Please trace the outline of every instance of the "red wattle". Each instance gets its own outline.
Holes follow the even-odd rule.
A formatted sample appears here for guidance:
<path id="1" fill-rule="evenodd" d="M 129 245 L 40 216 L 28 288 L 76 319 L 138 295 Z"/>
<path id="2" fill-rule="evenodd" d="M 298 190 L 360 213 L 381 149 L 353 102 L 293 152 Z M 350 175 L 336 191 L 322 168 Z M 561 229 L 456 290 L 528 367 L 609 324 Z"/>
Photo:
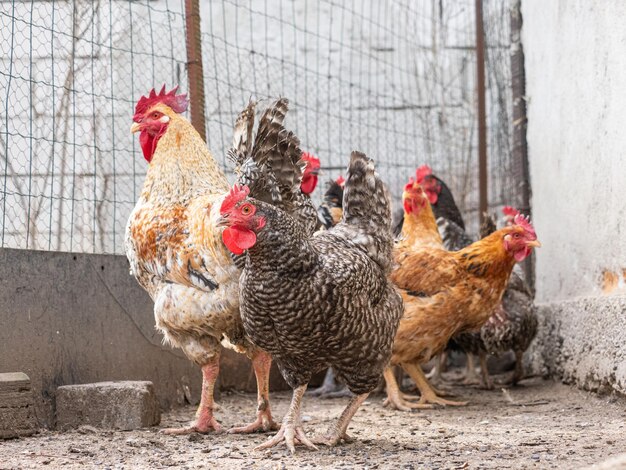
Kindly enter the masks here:
<path id="1" fill-rule="evenodd" d="M 154 151 L 154 140 L 156 139 L 145 130 L 140 133 L 139 139 L 143 154 L 145 159 L 149 162 L 151 161 Z"/>
<path id="2" fill-rule="evenodd" d="M 222 234 L 222 239 L 226 247 L 233 253 L 237 255 L 241 254 L 246 250 L 252 247 L 256 242 L 256 234 L 251 230 L 238 226 L 232 226 L 225 229 Z"/>
<path id="3" fill-rule="evenodd" d="M 317 176 L 309 175 L 311 176 L 305 176 L 302 181 L 301 186 L 301 191 L 306 194 L 311 194 L 315 189 L 317 185 L 318 180 Z"/>
<path id="4" fill-rule="evenodd" d="M 435 191 L 429 190 L 428 191 L 427 189 L 426 194 L 430 203 L 432 204 L 436 204 L 438 199 L 438 195 Z"/>
<path id="5" fill-rule="evenodd" d="M 514 253 L 514 257 L 517 262 L 522 262 L 526 257 L 530 255 L 531 251 L 531 249 L 527 247 L 524 248 Z"/>
<path id="6" fill-rule="evenodd" d="M 413 209 L 411 202 L 409 199 L 405 199 L 403 202 L 404 209 L 405 213 L 409 214 L 412 213 Z"/>

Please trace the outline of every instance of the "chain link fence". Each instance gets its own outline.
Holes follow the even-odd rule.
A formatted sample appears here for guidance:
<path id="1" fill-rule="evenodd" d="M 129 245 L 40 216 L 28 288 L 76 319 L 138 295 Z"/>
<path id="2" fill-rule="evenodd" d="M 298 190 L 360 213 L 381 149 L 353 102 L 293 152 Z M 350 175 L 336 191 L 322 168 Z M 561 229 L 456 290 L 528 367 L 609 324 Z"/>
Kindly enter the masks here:
<path id="1" fill-rule="evenodd" d="M 395 198 L 417 166 L 427 162 L 449 184 L 471 227 L 476 227 L 478 204 L 475 35 L 474 1 L 404 0 L 272 0 L 201 0 L 202 36 L 207 144 L 229 172 L 225 150 L 230 143 L 235 116 L 251 98 L 265 99 L 286 95 L 291 101 L 289 125 L 301 139 L 303 148 L 320 157 L 325 178 L 336 178 L 344 169 L 351 150 L 359 149 L 375 159 Z M 2 115 L 0 121 L 0 221 L 1 247 L 103 253 L 123 253 L 124 226 L 142 185 L 146 166 L 135 138 L 128 131 L 136 100 L 154 86 L 178 84 L 187 91 L 184 0 L 60 0 L 54 1 L 0 0 L 0 91 Z M 486 0 L 484 7 L 486 35 L 490 206 L 494 208 L 512 200 L 518 181 L 511 160 L 511 103 L 509 1 Z"/>

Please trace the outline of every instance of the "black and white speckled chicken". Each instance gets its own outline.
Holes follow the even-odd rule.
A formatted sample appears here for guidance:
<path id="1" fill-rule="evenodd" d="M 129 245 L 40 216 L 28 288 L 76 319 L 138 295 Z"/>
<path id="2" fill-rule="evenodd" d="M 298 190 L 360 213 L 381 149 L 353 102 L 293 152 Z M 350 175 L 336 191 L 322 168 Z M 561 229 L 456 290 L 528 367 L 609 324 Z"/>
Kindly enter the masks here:
<path id="1" fill-rule="evenodd" d="M 348 169 L 344 192 L 342 221 L 330 230 L 308 235 L 299 222 L 275 206 L 249 197 L 246 186 L 234 189 L 222 205 L 221 225 L 225 225 L 224 238 L 227 246 L 236 251 L 242 249 L 238 241 L 245 241 L 247 251 L 245 267 L 240 280 L 241 312 L 245 330 L 254 343 L 271 354 L 287 382 L 294 390 L 291 406 L 284 418 L 279 433 L 259 448 L 268 448 L 284 441 L 293 453 L 295 441 L 315 449 L 314 443 L 303 432 L 301 420 L 301 401 L 312 374 L 331 366 L 355 395 L 339 419 L 331 425 L 326 434 L 315 439 L 319 444 L 334 445 L 347 438 L 346 431 L 352 417 L 371 391 L 378 385 L 382 373 L 390 358 L 393 340 L 403 311 L 402 300 L 387 277 L 392 264 L 392 241 L 389 198 L 386 188 L 375 172 L 373 162 L 362 154 L 353 151 Z"/>

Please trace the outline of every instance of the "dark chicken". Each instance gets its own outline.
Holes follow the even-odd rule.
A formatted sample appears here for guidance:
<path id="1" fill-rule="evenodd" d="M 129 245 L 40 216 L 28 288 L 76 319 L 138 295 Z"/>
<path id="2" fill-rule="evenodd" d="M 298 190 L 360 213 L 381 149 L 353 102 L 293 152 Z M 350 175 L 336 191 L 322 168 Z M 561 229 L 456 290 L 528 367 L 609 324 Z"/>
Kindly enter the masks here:
<path id="1" fill-rule="evenodd" d="M 393 339 L 402 313 L 402 300 L 386 276 L 391 268 L 393 243 L 390 227 L 390 204 L 386 188 L 375 173 L 373 162 L 356 151 L 351 157 L 344 193 L 342 221 L 332 229 L 309 236 L 298 221 L 277 207 L 249 197 L 247 187 L 235 188 L 221 206 L 221 224 L 227 226 L 223 236 L 227 246 L 235 253 L 247 248 L 245 268 L 240 280 L 241 309 L 245 330 L 254 343 L 271 354 L 289 385 L 294 389 L 291 405 L 283 420 L 279 434 L 258 448 L 272 447 L 283 441 L 293 453 L 295 440 L 311 448 L 315 445 L 304 433 L 301 422 L 301 402 L 308 383 L 314 373 L 331 366 L 355 395 L 339 419 L 332 424 L 325 435 L 314 440 L 319 444 L 334 445 L 347 438 L 346 431 L 351 418 L 368 395 L 377 385 L 390 357 Z"/>

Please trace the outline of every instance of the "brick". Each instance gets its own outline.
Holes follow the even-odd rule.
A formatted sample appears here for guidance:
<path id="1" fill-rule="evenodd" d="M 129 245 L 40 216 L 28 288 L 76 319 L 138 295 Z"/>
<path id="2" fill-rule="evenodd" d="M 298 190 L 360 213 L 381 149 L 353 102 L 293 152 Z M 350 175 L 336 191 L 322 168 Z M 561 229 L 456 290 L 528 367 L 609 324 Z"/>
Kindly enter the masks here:
<path id="1" fill-rule="evenodd" d="M 0 373 L 0 439 L 12 438 L 31 435 L 37 431 L 37 424 L 34 413 L 33 400 L 29 377 L 26 374 L 19 372 L 13 373 Z"/>
<path id="2" fill-rule="evenodd" d="M 56 389 L 56 416 L 58 429 L 65 430 L 87 425 L 102 429 L 130 430 L 157 425 L 160 421 L 160 408 L 152 382 L 144 381 L 121 381 L 117 382 L 104 382 L 88 384 L 61 386 Z"/>

